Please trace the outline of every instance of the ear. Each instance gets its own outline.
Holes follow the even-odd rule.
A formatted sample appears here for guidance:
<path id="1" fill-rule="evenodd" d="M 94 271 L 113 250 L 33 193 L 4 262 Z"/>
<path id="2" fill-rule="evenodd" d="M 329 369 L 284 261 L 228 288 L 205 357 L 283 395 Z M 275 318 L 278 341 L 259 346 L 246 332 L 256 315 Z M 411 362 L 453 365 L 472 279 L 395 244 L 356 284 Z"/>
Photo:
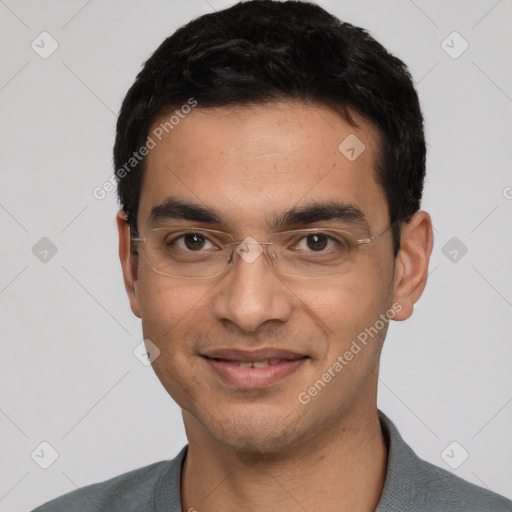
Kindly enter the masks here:
<path id="1" fill-rule="evenodd" d="M 130 232 L 129 225 L 126 214 L 122 211 L 118 211 L 116 218 L 119 236 L 119 254 L 126 291 L 129 299 L 132 312 L 138 317 L 141 318 L 139 301 L 137 292 L 138 278 L 138 262 L 132 253 L 130 241 Z"/>
<path id="2" fill-rule="evenodd" d="M 396 259 L 394 282 L 394 301 L 402 305 L 402 309 L 395 315 L 394 320 L 405 320 L 413 314 L 414 304 L 420 298 L 427 282 L 429 261 L 433 246 L 433 235 L 431 217 L 426 211 L 418 211 L 413 216 L 410 222 L 402 226 L 400 249 Z"/>

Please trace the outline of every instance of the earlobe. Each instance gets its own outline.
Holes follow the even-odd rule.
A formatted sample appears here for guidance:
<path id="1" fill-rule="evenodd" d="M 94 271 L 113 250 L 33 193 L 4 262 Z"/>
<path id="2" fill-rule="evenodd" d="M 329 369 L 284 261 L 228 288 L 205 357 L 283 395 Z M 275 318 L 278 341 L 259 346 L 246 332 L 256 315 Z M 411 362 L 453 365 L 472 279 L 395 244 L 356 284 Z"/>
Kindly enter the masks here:
<path id="1" fill-rule="evenodd" d="M 138 278 L 137 274 L 138 268 L 137 263 L 132 252 L 130 241 L 130 229 L 126 214 L 122 211 L 118 211 L 116 218 L 119 236 L 119 254 L 125 287 L 130 303 L 132 311 L 137 317 L 141 318 L 139 301 L 137 291 L 137 284 Z"/>
<path id="2" fill-rule="evenodd" d="M 402 227 L 400 250 L 398 254 L 395 269 L 394 292 L 394 302 L 402 304 L 402 309 L 395 316 L 394 320 L 405 320 L 413 314 L 414 305 L 422 295 L 427 281 L 429 261 L 433 246 L 433 233 L 430 215 L 424 211 L 418 211 L 411 219 L 411 221 Z"/>

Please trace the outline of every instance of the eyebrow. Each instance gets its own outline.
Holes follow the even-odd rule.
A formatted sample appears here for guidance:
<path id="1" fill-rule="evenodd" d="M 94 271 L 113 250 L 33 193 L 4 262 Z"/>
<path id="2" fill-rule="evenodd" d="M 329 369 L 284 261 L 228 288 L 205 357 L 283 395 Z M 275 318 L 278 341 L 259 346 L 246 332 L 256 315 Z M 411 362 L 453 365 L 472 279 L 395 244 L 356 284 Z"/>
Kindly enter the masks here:
<path id="1" fill-rule="evenodd" d="M 222 223 L 222 217 L 215 209 L 211 208 L 207 209 L 197 204 L 182 201 L 173 197 L 169 197 L 162 203 L 152 208 L 149 217 L 149 222 L 156 222 L 165 221 L 170 219 L 181 220 L 188 220 L 211 224 L 218 223 Z"/>
<path id="2" fill-rule="evenodd" d="M 270 224 L 271 227 L 282 226 L 287 227 L 312 224 L 321 221 L 329 221 L 336 220 L 359 225 L 369 230 L 368 222 L 365 215 L 356 205 L 334 201 L 316 202 L 300 207 L 295 207 L 274 218 Z"/>
<path id="3" fill-rule="evenodd" d="M 316 202 L 299 207 L 294 207 L 270 219 L 267 223 L 270 228 L 287 228 L 307 225 L 322 221 L 329 221 L 336 220 L 359 225 L 367 230 L 369 229 L 368 222 L 365 215 L 356 205 L 352 204 L 334 201 Z M 162 203 L 152 208 L 149 217 L 149 223 L 158 223 L 170 220 L 186 220 L 209 224 L 223 224 L 223 218 L 219 211 L 211 207 L 206 208 L 196 203 L 186 202 L 174 197 L 169 197 Z"/>

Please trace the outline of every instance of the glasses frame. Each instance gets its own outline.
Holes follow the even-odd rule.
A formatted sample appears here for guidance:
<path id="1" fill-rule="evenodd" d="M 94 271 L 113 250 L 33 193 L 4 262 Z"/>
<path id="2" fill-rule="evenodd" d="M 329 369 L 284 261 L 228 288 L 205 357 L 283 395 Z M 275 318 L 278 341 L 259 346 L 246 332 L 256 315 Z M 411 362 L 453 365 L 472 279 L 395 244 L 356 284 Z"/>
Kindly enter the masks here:
<path id="1" fill-rule="evenodd" d="M 148 257 L 146 243 L 149 239 L 141 237 L 131 238 L 130 243 L 143 243 L 147 262 L 151 269 L 157 274 L 172 278 L 197 280 L 202 279 L 210 279 L 227 273 L 230 269 L 229 265 L 233 262 L 235 250 L 231 256 L 227 258 L 225 269 L 211 276 L 202 277 L 195 277 L 172 275 L 161 272 L 155 268 Z M 215 234 L 228 235 L 235 241 L 224 246 L 225 248 L 237 245 L 246 244 L 256 244 L 263 246 L 275 245 L 275 243 L 268 241 L 264 242 L 243 240 L 237 242 L 235 236 L 227 232 L 205 228 L 195 227 L 185 227 L 177 226 L 174 228 L 185 231 L 200 231 Z M 272 234 L 269 239 L 275 236 L 280 235 L 299 232 L 309 232 L 314 233 L 324 231 L 336 231 L 353 235 L 348 231 L 326 227 L 317 227 L 313 228 L 309 228 L 293 230 L 289 230 Z M 372 243 L 383 234 L 390 230 L 397 221 L 395 220 L 383 230 L 366 238 L 353 240 L 358 245 L 366 245 Z M 345 274 L 343 273 L 326 276 L 302 276 L 277 272 L 280 275 L 297 278 L 314 279 L 318 279 L 334 277 Z M 166 226 L 165 227 L 153 228 L 150 232 L 173 229 L 175 226 Z M 271 258 L 266 249 L 265 252 L 267 260 Z M 278 259 L 272 255 L 275 262 Z M 271 263 L 271 268 L 275 271 Z"/>

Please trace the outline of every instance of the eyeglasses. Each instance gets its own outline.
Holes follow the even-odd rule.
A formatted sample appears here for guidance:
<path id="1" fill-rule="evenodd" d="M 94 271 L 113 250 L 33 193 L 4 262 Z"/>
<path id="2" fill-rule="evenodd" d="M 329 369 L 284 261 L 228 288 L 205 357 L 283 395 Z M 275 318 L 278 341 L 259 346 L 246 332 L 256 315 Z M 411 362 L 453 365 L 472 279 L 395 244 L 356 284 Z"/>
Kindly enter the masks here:
<path id="1" fill-rule="evenodd" d="M 203 228 L 163 227 L 150 230 L 145 238 L 132 238 L 131 243 L 143 246 L 143 254 L 148 264 L 156 273 L 174 278 L 197 279 L 213 278 L 225 273 L 234 265 L 239 257 L 252 264 L 263 252 L 274 271 L 282 275 L 303 278 L 326 278 L 345 274 L 351 270 L 361 256 L 359 245 L 372 243 L 392 227 L 393 223 L 384 230 L 367 238 L 358 239 L 351 233 L 343 230 L 314 228 L 288 231 L 272 234 L 266 242 L 259 242 L 250 237 L 238 242 L 232 234 Z"/>

